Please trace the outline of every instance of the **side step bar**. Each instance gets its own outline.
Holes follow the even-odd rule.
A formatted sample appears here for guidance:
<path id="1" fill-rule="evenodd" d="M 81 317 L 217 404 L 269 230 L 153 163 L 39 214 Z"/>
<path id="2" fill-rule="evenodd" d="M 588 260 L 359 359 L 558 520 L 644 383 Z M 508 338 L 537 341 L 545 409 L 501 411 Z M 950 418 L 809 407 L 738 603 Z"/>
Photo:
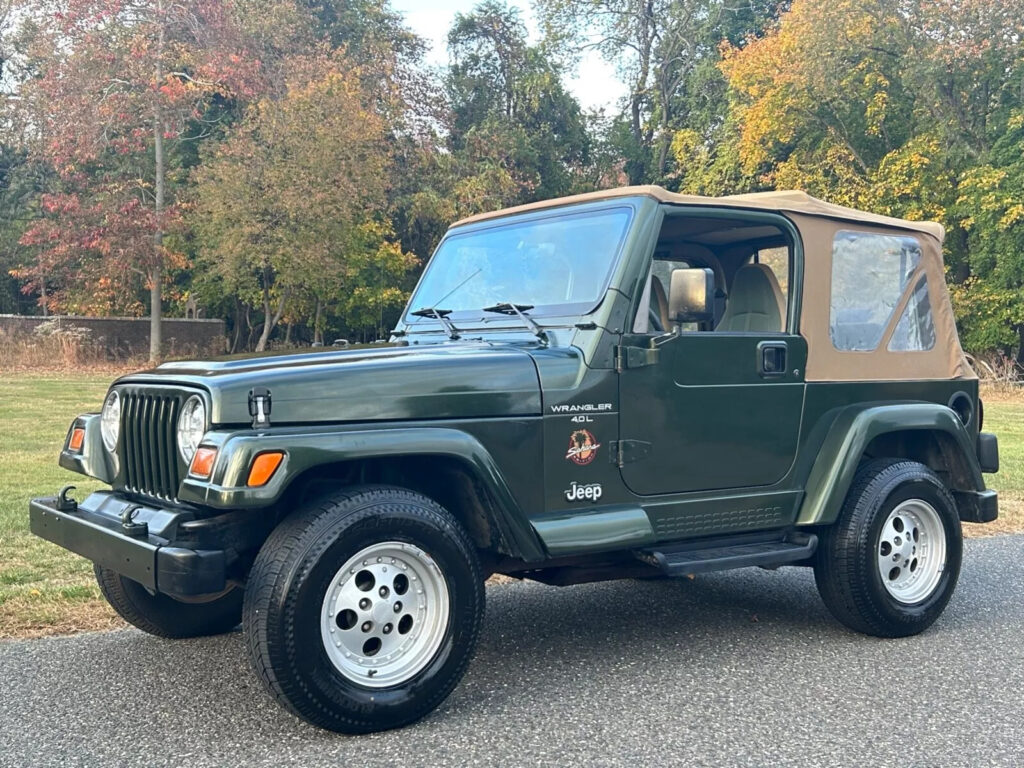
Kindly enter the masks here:
<path id="1" fill-rule="evenodd" d="M 658 568 L 670 576 L 680 576 L 754 566 L 765 568 L 771 568 L 807 560 L 815 554 L 819 539 L 813 534 L 791 534 L 784 539 L 739 541 L 734 538 L 700 542 L 689 542 L 656 549 L 639 550 L 636 554 L 639 559 Z"/>

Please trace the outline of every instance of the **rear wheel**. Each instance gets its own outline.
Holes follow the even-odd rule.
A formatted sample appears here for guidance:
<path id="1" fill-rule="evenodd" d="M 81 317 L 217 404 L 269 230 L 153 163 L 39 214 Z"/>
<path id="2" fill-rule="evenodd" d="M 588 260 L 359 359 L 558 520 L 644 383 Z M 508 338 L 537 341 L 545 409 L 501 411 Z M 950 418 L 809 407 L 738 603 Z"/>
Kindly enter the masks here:
<path id="1" fill-rule="evenodd" d="M 140 584 L 110 570 L 95 565 L 94 570 L 100 590 L 108 602 L 125 621 L 147 633 L 164 638 L 177 639 L 221 634 L 229 631 L 241 623 L 243 596 L 241 588 L 233 588 L 223 594 L 184 602 L 159 593 L 152 593 Z"/>
<path id="2" fill-rule="evenodd" d="M 929 468 L 916 462 L 894 459 L 880 459 L 867 462 L 857 473 L 836 523 L 827 530 L 818 551 L 815 572 L 816 584 L 827 607 L 840 622 L 857 631 L 881 637 L 898 637 L 916 634 L 930 626 L 944 610 L 956 587 L 962 558 L 962 534 L 957 508 L 948 490 Z"/>
<path id="3" fill-rule="evenodd" d="M 339 732 L 358 733 L 398 727 L 417 720 L 438 706 L 460 681 L 475 648 L 484 612 L 483 579 L 474 547 L 465 531 L 448 512 L 427 497 L 400 488 L 375 487 L 339 492 L 285 519 L 263 546 L 249 577 L 246 592 L 244 627 L 251 661 L 268 691 L 292 712 L 316 725 Z"/>

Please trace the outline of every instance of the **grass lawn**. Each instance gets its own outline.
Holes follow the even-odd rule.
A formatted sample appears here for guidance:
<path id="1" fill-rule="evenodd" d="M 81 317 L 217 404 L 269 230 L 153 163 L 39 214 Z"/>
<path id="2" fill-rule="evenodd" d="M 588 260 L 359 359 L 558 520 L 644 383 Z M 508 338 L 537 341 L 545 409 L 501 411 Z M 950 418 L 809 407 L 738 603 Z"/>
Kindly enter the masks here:
<path id="1" fill-rule="evenodd" d="M 5 441 L 0 468 L 0 638 L 69 633 L 114 627 L 122 624 L 98 594 L 90 562 L 28 534 L 27 500 L 34 496 L 54 494 L 63 484 L 76 484 L 79 499 L 101 485 L 58 467 L 55 462 L 71 419 L 79 413 L 98 409 L 113 374 L 17 374 L 0 374 L 0 431 Z M 966 526 L 968 535 L 981 535 L 1024 530 L 1024 394 L 991 393 L 985 396 L 985 428 L 999 435 L 1002 471 L 985 479 L 1001 493 L 1001 519 L 992 526 Z"/>
<path id="2" fill-rule="evenodd" d="M 1015 532 L 1024 532 L 1024 390 L 1010 393 L 986 390 L 983 386 L 982 397 L 984 405 L 984 431 L 996 433 L 999 441 L 1000 473 L 985 476 L 986 485 L 999 491 L 999 519 L 994 523 L 983 525 L 964 524 L 965 534 L 979 536 Z"/>
<path id="3" fill-rule="evenodd" d="M 89 562 L 28 533 L 27 502 L 33 496 L 54 494 L 63 484 L 76 484 L 78 499 L 101 485 L 57 466 L 56 460 L 72 417 L 82 412 L 98 409 L 111 379 L 109 374 L 85 376 L 75 374 L 37 375 L 19 373 L 0 375 L 0 431 L 5 441 L 0 464 L 0 637 L 57 634 L 117 626 L 120 622 L 99 595 Z"/>

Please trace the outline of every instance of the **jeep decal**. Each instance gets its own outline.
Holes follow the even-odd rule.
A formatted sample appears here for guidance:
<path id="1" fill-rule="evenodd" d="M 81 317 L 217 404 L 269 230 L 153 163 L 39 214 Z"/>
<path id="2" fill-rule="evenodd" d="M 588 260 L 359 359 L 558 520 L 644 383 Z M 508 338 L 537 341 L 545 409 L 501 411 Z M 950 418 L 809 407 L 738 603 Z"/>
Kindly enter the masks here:
<path id="1" fill-rule="evenodd" d="M 573 481 L 569 489 L 564 492 L 567 501 L 575 502 L 576 501 L 597 501 L 603 496 L 603 490 L 601 484 L 583 484 Z"/>

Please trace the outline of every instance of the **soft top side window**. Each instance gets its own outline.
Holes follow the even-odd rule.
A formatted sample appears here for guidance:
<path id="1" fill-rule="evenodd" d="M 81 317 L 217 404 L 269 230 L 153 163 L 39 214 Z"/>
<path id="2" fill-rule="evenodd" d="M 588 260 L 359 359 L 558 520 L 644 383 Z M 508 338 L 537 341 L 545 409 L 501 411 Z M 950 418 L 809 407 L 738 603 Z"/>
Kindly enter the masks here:
<path id="1" fill-rule="evenodd" d="M 922 275 L 918 280 L 887 346 L 888 351 L 925 351 L 935 347 L 936 335 L 928 292 L 927 276 Z"/>
<path id="2" fill-rule="evenodd" d="M 913 278 L 921 260 L 921 248 L 915 237 L 840 230 L 833 239 L 830 311 L 830 335 L 834 346 L 840 351 L 872 351 L 878 347 Z M 922 292 L 917 298 L 911 297 L 889 347 L 893 351 L 928 349 L 934 344 L 934 331 L 927 296 L 927 282 L 923 276 L 914 287 L 914 293 Z"/>

